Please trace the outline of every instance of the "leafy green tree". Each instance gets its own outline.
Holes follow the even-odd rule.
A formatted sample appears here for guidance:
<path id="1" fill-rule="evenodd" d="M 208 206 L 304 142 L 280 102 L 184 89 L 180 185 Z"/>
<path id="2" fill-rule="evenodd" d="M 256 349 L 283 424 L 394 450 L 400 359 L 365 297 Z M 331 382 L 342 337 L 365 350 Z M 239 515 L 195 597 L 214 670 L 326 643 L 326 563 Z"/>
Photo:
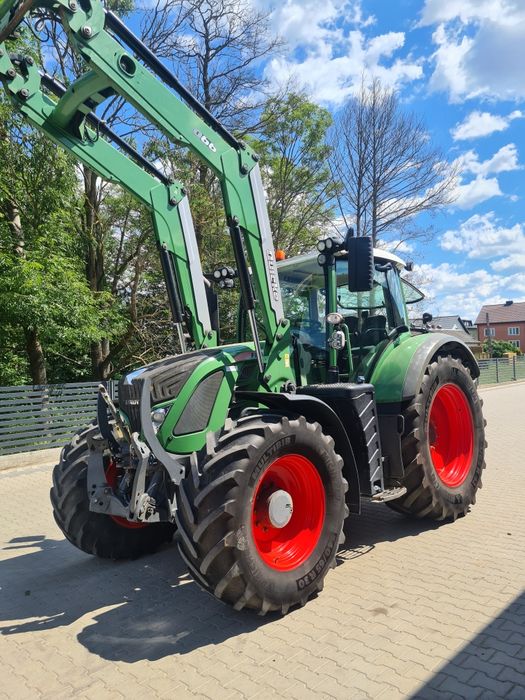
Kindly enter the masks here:
<path id="1" fill-rule="evenodd" d="M 289 256 L 311 248 L 332 217 L 332 206 L 337 188 L 332 179 L 328 165 L 330 150 L 325 137 L 333 119 L 328 111 L 311 102 L 304 94 L 291 92 L 282 99 L 275 97 L 268 99 L 263 115 L 261 135 L 253 145 L 261 157 L 262 168 L 267 194 L 271 227 L 276 248 L 283 248 Z"/>
<path id="2" fill-rule="evenodd" d="M 494 358 L 499 358 L 503 357 L 507 353 L 515 353 L 519 355 L 521 354 L 521 350 L 515 347 L 511 342 L 499 340 L 489 340 L 484 342 L 483 347 L 483 351 L 490 354 Z"/>
<path id="3" fill-rule="evenodd" d="M 78 186 L 73 163 L 45 137 L 24 123 L 5 101 L 0 103 L 0 235 L 0 346 L 0 382 L 31 381 L 35 384 L 42 384 L 55 377 L 82 376 L 86 370 L 82 357 L 86 339 L 98 337 L 100 324 L 98 308 L 83 278 L 82 262 L 78 255 Z"/>

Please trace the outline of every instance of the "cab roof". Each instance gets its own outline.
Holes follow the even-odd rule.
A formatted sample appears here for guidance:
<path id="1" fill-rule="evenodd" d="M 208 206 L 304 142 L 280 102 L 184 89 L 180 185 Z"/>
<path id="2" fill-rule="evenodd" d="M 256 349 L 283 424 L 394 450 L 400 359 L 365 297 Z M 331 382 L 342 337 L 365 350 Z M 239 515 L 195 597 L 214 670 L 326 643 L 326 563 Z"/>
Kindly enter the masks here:
<path id="1" fill-rule="evenodd" d="M 319 254 L 316 250 L 305 254 L 289 258 L 277 263 L 279 269 L 297 265 L 297 264 L 306 263 L 316 260 Z M 374 258 L 380 260 L 384 260 L 394 263 L 399 270 L 405 270 L 405 263 L 401 258 L 394 254 L 382 249 L 374 248 Z M 346 252 L 336 253 L 336 257 L 346 257 Z"/>

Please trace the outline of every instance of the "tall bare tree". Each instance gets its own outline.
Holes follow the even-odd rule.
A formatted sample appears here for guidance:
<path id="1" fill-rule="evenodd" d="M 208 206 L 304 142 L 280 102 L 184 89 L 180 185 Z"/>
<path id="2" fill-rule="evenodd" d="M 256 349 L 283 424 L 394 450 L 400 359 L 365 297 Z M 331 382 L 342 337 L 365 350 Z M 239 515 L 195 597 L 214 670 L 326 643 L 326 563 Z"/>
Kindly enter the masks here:
<path id="1" fill-rule="evenodd" d="M 423 212 L 434 213 L 451 202 L 455 177 L 455 173 L 439 149 L 433 146 L 423 122 L 415 115 L 403 109 L 395 92 L 382 86 L 376 78 L 369 86 L 363 82 L 358 93 L 351 97 L 337 117 L 331 134 L 332 150 L 331 166 L 333 176 L 340 188 L 338 199 L 339 210 L 346 226 L 354 225 L 357 235 L 371 235 L 375 243 L 380 239 L 393 239 L 401 241 L 429 236 L 429 229 L 417 228 L 414 218 Z"/>
<path id="2" fill-rule="evenodd" d="M 263 90 L 264 86 L 258 67 L 265 58 L 276 53 L 283 42 L 271 31 L 270 13 L 258 11 L 250 0 L 158 0 L 155 8 L 144 13 L 142 32 L 145 42 L 160 56 L 168 60 L 185 84 L 210 112 L 229 128 L 243 133 L 254 128 L 258 121 L 260 108 L 264 100 Z"/>

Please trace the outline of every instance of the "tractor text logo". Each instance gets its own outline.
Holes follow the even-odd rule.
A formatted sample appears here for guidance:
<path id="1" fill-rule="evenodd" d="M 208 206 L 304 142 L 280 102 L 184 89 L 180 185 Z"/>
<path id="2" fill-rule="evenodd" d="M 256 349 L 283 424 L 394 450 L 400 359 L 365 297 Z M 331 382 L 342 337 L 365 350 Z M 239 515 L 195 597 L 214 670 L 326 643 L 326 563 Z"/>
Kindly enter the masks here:
<path id="1" fill-rule="evenodd" d="M 267 264 L 269 276 L 270 288 L 272 296 L 274 301 L 278 302 L 280 298 L 280 290 L 277 271 L 276 267 L 274 254 L 272 250 L 267 250 Z"/>
<path id="2" fill-rule="evenodd" d="M 216 146 L 203 134 L 197 129 L 194 129 L 193 132 L 200 140 L 203 144 L 209 148 L 213 153 L 217 152 Z"/>

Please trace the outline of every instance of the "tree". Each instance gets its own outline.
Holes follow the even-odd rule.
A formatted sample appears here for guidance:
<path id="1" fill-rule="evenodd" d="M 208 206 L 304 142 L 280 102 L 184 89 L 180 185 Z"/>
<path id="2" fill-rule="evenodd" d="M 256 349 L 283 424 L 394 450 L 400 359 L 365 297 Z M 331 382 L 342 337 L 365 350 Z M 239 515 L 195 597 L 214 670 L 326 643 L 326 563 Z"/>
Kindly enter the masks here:
<path id="1" fill-rule="evenodd" d="M 98 314 L 82 274 L 82 266 L 77 254 L 78 244 L 76 240 L 79 220 L 76 179 L 73 162 L 43 135 L 22 122 L 8 103 L 1 101 L 0 107 L 0 238 L 0 334 L 2 341 L 0 364 L 0 382 L 31 381 L 35 384 L 45 384 L 54 373 L 53 369 L 59 364 L 65 376 L 72 373 L 78 376 L 85 367 L 79 359 L 86 339 L 98 337 Z M 55 356 L 50 361 L 49 353 Z"/>
<path id="2" fill-rule="evenodd" d="M 520 349 L 515 347 L 511 342 L 507 341 L 498 340 L 494 340 L 490 339 L 490 340 L 484 342 L 483 347 L 483 351 L 490 354 L 494 358 L 500 358 L 504 357 L 506 353 L 515 353 L 519 355 L 521 354 Z"/>
<path id="3" fill-rule="evenodd" d="M 205 107 L 228 128 L 240 132 L 252 131 L 258 122 L 260 109 L 264 100 L 264 83 L 258 70 L 261 61 L 270 54 L 274 55 L 282 43 L 272 32 L 270 26 L 270 13 L 258 11 L 250 0 L 169 0 L 165 2 L 158 1 L 154 9 L 145 11 L 142 26 L 143 39 L 159 56 L 168 60 L 177 74 Z"/>
<path id="4" fill-rule="evenodd" d="M 169 0 L 165 3 L 158 1 L 154 9 L 145 11 L 142 23 L 142 33 L 145 43 L 169 64 L 172 69 L 209 112 L 240 137 L 260 127 L 261 112 L 265 99 L 265 84 L 258 69 L 262 60 L 279 49 L 281 41 L 271 33 L 269 13 L 257 11 L 249 0 Z M 211 206 L 223 209 L 216 176 L 197 158 L 188 154 L 181 155 L 180 149 L 165 141 L 160 148 L 169 157 L 175 170 L 174 175 L 183 180 L 190 190 L 196 233 L 199 247 L 204 253 L 212 236 L 199 210 L 199 204 L 203 204 L 206 212 Z M 201 195 L 210 192 L 211 200 L 207 201 Z M 157 150 L 162 139 L 157 137 Z M 225 225 L 222 218 L 221 229 Z"/>
<path id="5" fill-rule="evenodd" d="M 91 376 L 95 379 L 108 379 L 112 370 L 111 343 L 115 336 L 116 325 L 112 327 L 109 321 L 122 320 L 123 305 L 116 295 L 111 293 L 112 285 L 108 281 L 107 265 L 112 270 L 112 261 L 108 259 L 106 250 L 111 247 L 112 230 L 111 219 L 104 215 L 103 211 L 106 194 L 115 190 L 106 184 L 86 165 L 78 165 L 83 190 L 80 210 L 81 214 L 79 227 L 80 249 L 84 259 L 85 276 L 94 301 L 104 313 L 109 322 L 102 326 L 107 329 L 106 333 L 91 339 L 89 351 L 91 366 Z M 66 86 L 81 76 L 86 70 L 86 63 L 71 47 L 68 34 L 64 32 L 62 24 L 52 21 L 46 23 L 45 46 L 46 68 Z M 114 126 L 121 118 L 121 114 L 125 106 L 125 100 L 118 96 L 113 96 L 104 105 L 100 115 L 109 125 Z M 108 0 L 106 7 L 124 16 L 133 10 L 133 0 Z M 130 202 L 129 196 L 125 201 Z"/>
<path id="6" fill-rule="evenodd" d="M 331 113 L 308 100 L 304 94 L 291 92 L 283 99 L 278 97 L 270 98 L 265 106 L 260 137 L 254 143 L 254 147 L 261 157 L 262 170 L 267 194 L 270 221 L 275 246 L 284 249 L 289 256 L 304 251 L 313 246 L 326 222 L 332 218 L 332 205 L 337 189 L 331 177 L 327 162 L 331 151 L 326 141 L 327 132 L 332 122 Z"/>
<path id="7" fill-rule="evenodd" d="M 432 146 L 428 132 L 420 119 L 402 108 L 394 91 L 382 86 L 379 80 L 374 79 L 369 87 L 363 83 L 358 93 L 350 98 L 338 116 L 332 134 L 333 153 L 331 164 L 333 176 L 340 186 L 338 205 L 346 226 L 354 225 L 357 235 L 371 235 L 375 244 L 380 239 L 390 238 L 398 241 L 419 238 L 429 234 L 428 230 L 416 229 L 414 218 L 424 212 L 433 213 L 451 202 L 455 173 L 438 149 Z"/>

